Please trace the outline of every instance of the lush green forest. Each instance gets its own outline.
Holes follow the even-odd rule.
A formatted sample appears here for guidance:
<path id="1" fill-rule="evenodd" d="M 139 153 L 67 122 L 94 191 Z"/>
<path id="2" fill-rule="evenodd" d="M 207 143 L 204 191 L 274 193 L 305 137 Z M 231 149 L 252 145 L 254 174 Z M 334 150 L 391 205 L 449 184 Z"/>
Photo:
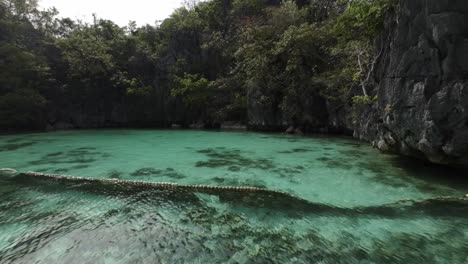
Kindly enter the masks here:
<path id="1" fill-rule="evenodd" d="M 198 122 L 207 127 L 215 127 L 226 121 L 248 123 L 249 105 L 259 105 L 272 111 L 280 111 L 292 122 L 315 123 L 308 113 L 310 103 L 303 98 L 316 98 L 339 105 L 366 104 L 375 99 L 370 86 L 370 73 L 379 52 L 374 49 L 373 40 L 382 27 L 384 13 L 393 7 L 391 0 L 288 0 L 211 0 L 181 7 L 168 18 L 157 25 L 138 26 L 131 22 L 125 27 L 120 27 L 111 21 L 95 17 L 93 24 L 59 17 L 57 10 L 38 10 L 37 0 L 1 0 L 0 5 L 0 130 L 42 129 L 60 122 L 78 123 L 102 126 L 166 127 L 175 124 L 186 126 Z"/>

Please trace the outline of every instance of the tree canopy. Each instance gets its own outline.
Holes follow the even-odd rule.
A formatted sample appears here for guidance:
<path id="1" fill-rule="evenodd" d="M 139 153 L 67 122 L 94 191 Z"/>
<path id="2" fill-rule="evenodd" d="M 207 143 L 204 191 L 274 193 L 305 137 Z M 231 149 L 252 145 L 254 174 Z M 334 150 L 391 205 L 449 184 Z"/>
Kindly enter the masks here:
<path id="1" fill-rule="evenodd" d="M 159 24 L 138 26 L 133 22 L 122 28 L 111 21 L 95 17 L 92 24 L 59 17 L 56 9 L 38 11 L 37 0 L 1 0 L 0 5 L 0 129 L 41 129 L 61 121 L 81 123 L 87 120 L 96 124 L 107 122 L 114 125 L 151 126 L 167 126 L 173 123 L 185 125 L 201 121 L 208 124 L 230 121 L 246 122 L 249 100 L 268 109 L 282 112 L 292 120 L 307 118 L 307 109 L 303 97 L 318 96 L 345 104 L 351 102 L 350 90 L 361 87 L 362 96 L 371 96 L 366 83 L 373 61 L 380 53 L 373 49 L 372 40 L 383 26 L 383 15 L 395 4 L 390 0 L 212 0 L 183 6 Z"/>

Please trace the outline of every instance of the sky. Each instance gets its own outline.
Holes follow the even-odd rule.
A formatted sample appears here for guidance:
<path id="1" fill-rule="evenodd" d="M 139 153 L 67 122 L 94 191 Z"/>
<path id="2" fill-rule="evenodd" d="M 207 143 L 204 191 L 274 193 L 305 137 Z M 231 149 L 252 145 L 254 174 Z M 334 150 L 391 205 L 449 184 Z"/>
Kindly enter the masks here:
<path id="1" fill-rule="evenodd" d="M 174 10 L 182 5 L 183 0 L 39 0 L 39 6 L 44 9 L 55 6 L 60 13 L 60 17 L 69 17 L 75 19 L 80 19 L 87 22 L 92 22 L 92 14 L 96 13 L 99 18 L 109 19 L 121 26 L 127 25 L 130 20 L 136 21 L 138 25 L 150 24 L 154 25 L 156 20 L 162 20 L 168 17 Z"/>

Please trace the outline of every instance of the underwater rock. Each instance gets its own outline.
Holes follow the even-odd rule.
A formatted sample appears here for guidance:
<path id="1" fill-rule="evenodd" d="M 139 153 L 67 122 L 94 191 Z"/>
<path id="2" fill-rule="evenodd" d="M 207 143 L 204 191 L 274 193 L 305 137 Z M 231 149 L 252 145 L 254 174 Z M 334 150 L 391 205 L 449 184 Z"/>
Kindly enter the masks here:
<path id="1" fill-rule="evenodd" d="M 205 154 L 209 159 L 206 161 L 199 161 L 195 163 L 195 167 L 202 167 L 215 168 L 226 167 L 232 171 L 237 171 L 237 169 L 246 168 L 269 170 L 275 168 L 274 162 L 270 160 L 261 158 L 249 158 L 242 155 L 240 150 L 232 149 L 229 150 L 217 148 L 217 149 L 210 148 L 197 151 L 198 153 Z"/>
<path id="2" fill-rule="evenodd" d="M 229 171 L 236 172 L 241 170 L 242 169 L 238 166 L 230 166 L 228 169 Z"/>
<path id="3" fill-rule="evenodd" d="M 70 170 L 66 168 L 60 168 L 55 170 L 54 169 L 54 173 L 63 174 L 61 173 L 66 173 Z"/>
<path id="4" fill-rule="evenodd" d="M 104 153 L 93 151 L 97 148 L 89 147 L 81 147 L 83 148 L 73 149 L 65 152 L 63 151 L 59 152 L 55 152 L 49 153 L 41 157 L 40 159 L 29 162 L 29 164 L 34 165 L 62 164 L 74 164 L 74 163 L 78 164 L 85 165 L 89 163 L 93 163 L 99 160 L 101 155 L 105 154 Z"/>
<path id="5" fill-rule="evenodd" d="M 169 169 L 166 169 L 166 171 L 162 172 L 161 176 L 166 177 L 177 180 L 179 180 L 187 178 L 187 176 L 183 174 L 176 172 L 172 169 L 171 171 L 169 167 Z"/>
<path id="6" fill-rule="evenodd" d="M 115 170 L 111 170 L 113 171 L 110 171 L 107 175 L 108 178 L 115 179 L 121 179 L 123 174 L 122 172 Z"/>
<path id="7" fill-rule="evenodd" d="M 294 148 L 290 150 L 278 151 L 278 153 L 285 154 L 303 153 L 312 152 L 313 150 L 309 148 Z"/>
<path id="8" fill-rule="evenodd" d="M 51 157 L 54 157 L 63 155 L 65 153 L 61 152 L 53 152 L 55 153 L 50 153 L 45 156 Z"/>
<path id="9" fill-rule="evenodd" d="M 158 175 L 162 173 L 162 171 L 154 168 L 142 168 L 130 174 L 132 176 L 145 176 Z"/>
<path id="10" fill-rule="evenodd" d="M 28 147 L 33 145 L 37 143 L 38 142 L 25 142 L 21 143 L 14 143 L 2 145 L 0 147 L 0 152 L 5 151 L 14 151 L 19 149 Z"/>

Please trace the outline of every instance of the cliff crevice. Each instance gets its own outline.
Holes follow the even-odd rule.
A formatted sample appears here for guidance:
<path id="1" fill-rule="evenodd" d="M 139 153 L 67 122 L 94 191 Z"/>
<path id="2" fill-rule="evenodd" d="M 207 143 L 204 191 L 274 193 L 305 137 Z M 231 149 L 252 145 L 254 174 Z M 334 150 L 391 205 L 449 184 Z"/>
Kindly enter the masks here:
<path id="1" fill-rule="evenodd" d="M 399 9 L 393 14 L 388 15 L 384 31 L 379 39 L 387 39 L 391 41 L 380 41 L 377 46 L 384 49 L 383 58 L 377 67 L 375 79 L 378 102 L 369 109 L 361 111 L 361 120 L 355 130 L 355 136 L 370 141 L 382 151 L 426 159 L 434 163 L 458 166 L 468 166 L 468 2 L 463 1 L 416 0 L 412 1 L 401 0 L 399 4 Z"/>

